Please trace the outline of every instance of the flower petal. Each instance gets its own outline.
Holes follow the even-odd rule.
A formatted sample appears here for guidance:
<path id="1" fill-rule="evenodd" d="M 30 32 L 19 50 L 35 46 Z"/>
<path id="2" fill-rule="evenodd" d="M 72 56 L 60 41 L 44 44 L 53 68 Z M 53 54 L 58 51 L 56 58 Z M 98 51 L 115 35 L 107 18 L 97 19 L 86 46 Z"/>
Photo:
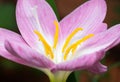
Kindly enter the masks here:
<path id="1" fill-rule="evenodd" d="M 95 35 L 94 37 L 88 40 L 84 43 L 83 43 L 82 47 L 78 50 L 79 51 L 75 53 L 81 53 L 82 56 L 82 54 L 93 53 L 94 52 L 103 50 L 106 51 L 110 49 L 120 43 L 120 24 L 119 24 L 117 25 L 116 25 L 112 27 L 106 31 L 100 33 Z"/>
<path id="2" fill-rule="evenodd" d="M 14 32 L 10 31 L 6 29 L 0 28 L 0 45 L 4 45 L 4 41 L 7 39 L 8 40 L 13 40 L 13 41 L 25 43 L 25 42 L 21 36 L 21 35 L 18 34 Z"/>
<path id="3" fill-rule="evenodd" d="M 99 62 L 97 63 L 92 66 L 90 66 L 92 67 L 87 69 L 92 72 L 97 74 L 98 73 L 103 73 L 107 71 L 107 66 L 103 65 Z"/>
<path id="4" fill-rule="evenodd" d="M 74 42 L 86 36 L 86 35 L 93 34 L 98 34 L 99 33 L 107 30 L 107 24 L 106 23 L 102 23 L 96 27 L 98 29 L 92 29 L 92 28 L 87 31 L 87 32 L 83 34 L 80 32 L 75 35 L 75 37 L 72 37 L 74 38 L 70 41 L 73 42 Z M 91 32 L 92 32 L 92 33 L 91 34 Z"/>
<path id="5" fill-rule="evenodd" d="M 71 34 L 71 31 L 75 29 L 75 28 L 82 27 L 84 31 L 83 34 L 90 30 L 91 29 L 99 29 L 97 26 L 101 24 L 103 21 L 105 17 L 106 13 L 106 5 L 105 0 L 89 0 L 91 1 L 87 1 L 86 3 L 79 7 L 70 14 L 63 19 L 60 23 L 60 24 L 62 28 L 61 28 L 63 36 L 67 36 L 70 32 Z"/>
<path id="6" fill-rule="evenodd" d="M 18 26 L 21 33 L 26 42 L 32 47 L 37 49 L 38 47 L 38 43 L 37 45 L 38 38 L 34 32 L 34 30 L 39 30 L 37 31 L 41 32 L 45 39 L 50 39 L 47 41 L 51 41 L 49 40 L 53 41 L 53 38 L 51 40 L 51 36 L 52 38 L 54 34 L 55 28 L 54 21 L 57 20 L 57 19 L 53 11 L 52 10 L 52 9 L 45 0 L 18 0 L 16 12 L 16 17 Z"/>
<path id="7" fill-rule="evenodd" d="M 0 49 L 0 56 L 1 56 L 8 59 L 8 60 L 14 61 L 14 62 L 19 63 L 19 64 L 26 65 L 26 66 L 33 66 L 29 63 L 28 62 L 20 58 L 19 58 L 17 56 L 15 56 L 7 51 L 5 48 Z M 0 47 L 1 48 L 1 47 Z"/>
<path id="8" fill-rule="evenodd" d="M 92 29 L 89 29 L 86 34 L 92 34 L 90 33 L 96 34 L 107 30 L 107 24 L 105 23 L 101 23 L 101 24 Z M 95 30 L 95 28 L 96 28 L 96 29 Z"/>
<path id="9" fill-rule="evenodd" d="M 97 62 L 99 62 L 104 54 L 104 51 L 98 51 L 100 52 L 95 52 L 91 54 L 87 54 L 80 57 L 76 58 L 72 60 L 67 61 L 62 63 L 57 64 L 55 68 L 54 66 L 51 70 L 54 72 L 54 71 L 63 70 L 71 71 L 78 70 L 86 69 L 92 66 Z"/>
<path id="10" fill-rule="evenodd" d="M 6 29 L 0 28 L 0 56 L 1 56 L 8 59 L 21 64 L 28 65 L 29 65 L 27 62 L 22 59 L 17 57 L 18 56 L 13 56 L 15 55 L 11 54 L 5 49 L 4 44 L 5 40 L 10 40 L 14 42 L 14 41 L 19 43 L 26 44 L 20 35 L 14 32 L 10 31 Z"/>
<path id="11" fill-rule="evenodd" d="M 11 53 L 15 53 L 13 54 L 25 60 L 30 63 L 35 67 L 40 68 L 38 67 L 48 68 L 52 67 L 54 65 L 51 60 L 47 59 L 44 55 L 41 55 L 41 54 L 37 52 L 33 49 L 28 46 L 25 45 L 21 43 L 21 44 L 14 42 L 14 43 L 10 41 L 6 41 L 5 44 L 6 49 Z"/>

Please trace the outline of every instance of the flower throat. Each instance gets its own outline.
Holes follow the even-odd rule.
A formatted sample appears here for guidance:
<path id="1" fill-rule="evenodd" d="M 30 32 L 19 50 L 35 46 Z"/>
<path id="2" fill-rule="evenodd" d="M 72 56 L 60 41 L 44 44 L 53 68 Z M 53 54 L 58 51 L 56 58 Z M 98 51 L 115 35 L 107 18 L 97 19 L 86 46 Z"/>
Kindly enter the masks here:
<path id="1" fill-rule="evenodd" d="M 85 36 L 81 39 L 77 41 L 69 46 L 68 46 L 71 40 L 79 31 L 83 31 L 83 28 L 78 28 L 80 27 L 76 28 L 72 31 L 73 32 L 69 34 L 64 43 L 63 47 L 61 51 L 62 52 L 64 56 L 63 55 L 64 59 L 65 60 L 66 60 L 69 53 L 72 52 L 72 54 L 74 54 L 78 46 L 79 45 L 84 42 L 90 38 L 94 36 L 94 34 L 89 34 L 86 36 Z M 54 42 L 53 41 L 53 46 L 51 47 L 44 38 L 42 34 L 37 30 L 34 30 L 34 32 L 38 37 L 39 41 L 41 41 L 44 47 L 44 50 L 47 56 L 50 56 L 51 59 L 54 59 L 54 55 L 53 50 L 55 50 L 57 47 L 57 45 L 59 41 L 58 42 L 59 34 L 59 27 L 60 29 L 59 24 L 55 19 L 54 23 L 55 27 L 55 31 L 53 40 Z"/>

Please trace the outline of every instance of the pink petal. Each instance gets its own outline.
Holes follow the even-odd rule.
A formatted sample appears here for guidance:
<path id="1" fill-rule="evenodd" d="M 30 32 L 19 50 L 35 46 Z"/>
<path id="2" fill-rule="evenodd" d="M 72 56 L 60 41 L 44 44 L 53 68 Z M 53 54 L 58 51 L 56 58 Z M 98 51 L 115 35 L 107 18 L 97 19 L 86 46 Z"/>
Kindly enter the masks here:
<path id="1" fill-rule="evenodd" d="M 95 35 L 94 37 L 86 41 L 83 45 L 84 46 L 80 48 L 79 51 L 81 51 L 90 52 L 88 53 L 102 50 L 106 51 L 110 49 L 120 43 L 120 24 L 119 24 L 117 25 L 116 25 L 112 27 L 106 31 L 103 32 Z"/>
<path id="2" fill-rule="evenodd" d="M 100 25 L 96 26 L 96 30 L 95 28 L 91 29 L 88 30 L 86 34 L 85 32 L 85 35 L 93 33 L 94 34 L 96 34 L 107 30 L 107 24 L 105 23 L 101 23 Z"/>
<path id="3" fill-rule="evenodd" d="M 4 44 L 5 40 L 9 40 L 14 41 L 19 43 L 26 44 L 20 35 L 14 32 L 10 31 L 6 29 L 0 28 L 0 56 L 1 56 L 8 59 L 18 63 L 26 65 L 31 65 L 22 59 L 21 58 L 17 58 L 19 57 L 12 55 L 14 54 L 11 54 L 5 49 Z"/>
<path id="4" fill-rule="evenodd" d="M 0 28 L 0 47 L 4 48 L 4 44 L 5 40 L 9 40 L 12 41 L 17 42 L 20 43 L 18 42 L 25 44 L 26 44 L 26 43 L 21 36 L 21 35 L 18 34 L 14 32 L 10 31 L 6 29 Z"/>
<path id="5" fill-rule="evenodd" d="M 75 59 L 71 60 L 61 63 L 58 64 L 50 70 L 54 71 L 53 72 L 60 70 L 65 70 L 69 71 L 80 70 L 89 68 L 95 64 L 97 62 L 99 62 L 104 54 L 104 52 L 102 51 L 98 51 L 100 52 L 96 52 L 89 54 L 84 55 Z"/>
<path id="6" fill-rule="evenodd" d="M 5 44 L 6 49 L 11 53 L 14 53 L 14 55 L 18 56 L 18 57 L 23 59 L 30 63 L 35 67 L 40 68 L 40 67 L 45 68 L 49 68 L 53 66 L 54 65 L 51 60 L 50 60 L 43 55 L 37 52 L 33 49 L 28 46 L 25 45 L 21 43 L 22 44 L 18 43 L 14 42 L 14 43 L 10 41 L 6 41 Z"/>
<path id="7" fill-rule="evenodd" d="M 107 66 L 103 65 L 99 62 L 95 64 L 89 68 L 87 69 L 90 71 L 97 74 L 98 73 L 103 73 L 107 71 Z"/>
<path id="8" fill-rule="evenodd" d="M 46 36 L 45 38 L 47 39 L 52 37 L 51 41 L 53 41 L 53 37 L 55 29 L 54 23 L 55 19 L 56 21 L 57 19 L 52 9 L 45 0 L 18 0 L 16 12 L 16 17 L 18 26 L 21 33 L 26 42 L 32 47 L 34 48 L 38 48 L 37 45 L 38 47 L 37 40 L 38 42 L 38 38 L 34 32 L 34 30 L 37 30 L 41 32 L 42 34 L 42 35 Z"/>
<path id="9" fill-rule="evenodd" d="M 8 40 L 12 40 L 17 42 L 21 42 L 26 44 L 22 37 L 20 37 L 22 36 L 14 32 L 10 31 L 6 29 L 0 28 L 0 45 L 4 45 L 4 41 L 7 39 Z"/>
<path id="10" fill-rule="evenodd" d="M 15 56 L 7 51 L 5 48 L 0 49 L 0 56 L 1 56 L 8 59 L 8 60 L 14 61 L 14 62 L 19 63 L 19 64 L 26 65 L 26 66 L 33 66 L 29 63 L 28 62 L 20 58 L 19 58 L 17 56 Z M 1 47 L 0 47 L 1 48 Z"/>
<path id="11" fill-rule="evenodd" d="M 71 34 L 71 31 L 75 29 L 75 28 L 82 27 L 84 30 L 83 34 L 86 34 L 88 30 L 89 31 L 91 30 L 92 33 L 92 31 L 91 29 L 100 29 L 98 26 L 99 24 L 100 26 L 103 21 L 105 17 L 106 13 L 106 5 L 105 0 L 90 0 L 88 1 L 81 6 L 79 7 L 70 14 L 63 19 L 60 23 L 60 24 L 62 28 L 61 28 L 63 36 L 67 36 L 70 32 Z"/>
<path id="12" fill-rule="evenodd" d="M 99 33 L 107 30 L 107 24 L 106 23 L 102 23 L 98 25 L 97 26 L 86 31 L 86 34 L 84 30 L 83 32 L 81 35 L 77 35 L 77 37 L 76 35 L 77 39 L 80 39 L 87 35 L 92 34 L 98 34 Z"/>

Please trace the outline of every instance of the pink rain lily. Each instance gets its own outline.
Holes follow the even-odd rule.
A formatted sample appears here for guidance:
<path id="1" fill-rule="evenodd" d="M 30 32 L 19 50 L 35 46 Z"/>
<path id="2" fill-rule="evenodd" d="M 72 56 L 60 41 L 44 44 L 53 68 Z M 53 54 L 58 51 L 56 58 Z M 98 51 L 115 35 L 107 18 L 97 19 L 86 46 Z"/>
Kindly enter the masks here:
<path id="1" fill-rule="evenodd" d="M 16 16 L 17 22 L 21 35 L 13 32 L 6 29 L 0 28 L 0 52 L 1 56 L 18 63 L 22 64 L 41 70 L 47 74 L 50 78 L 51 82 L 65 82 L 70 73 L 75 70 L 80 70 L 85 69 L 95 73 L 101 73 L 106 71 L 107 67 L 101 64 L 100 61 L 104 56 L 106 51 L 110 49 L 120 43 L 120 24 L 114 26 L 109 29 L 107 29 L 107 24 L 102 22 L 104 20 L 106 13 L 106 4 L 104 0 L 90 0 L 86 2 L 71 13 L 59 22 L 58 21 L 52 9 L 45 0 L 18 0 L 17 5 L 16 12 Z"/>

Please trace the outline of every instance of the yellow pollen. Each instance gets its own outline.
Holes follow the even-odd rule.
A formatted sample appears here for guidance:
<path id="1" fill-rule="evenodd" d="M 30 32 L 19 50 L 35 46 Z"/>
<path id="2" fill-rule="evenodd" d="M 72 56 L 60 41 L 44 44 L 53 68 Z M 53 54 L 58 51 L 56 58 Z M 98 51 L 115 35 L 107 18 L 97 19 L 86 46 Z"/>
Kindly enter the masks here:
<path id="1" fill-rule="evenodd" d="M 64 59 L 65 61 L 70 51 L 72 50 L 72 53 L 73 55 L 76 50 L 78 45 L 79 45 L 84 42 L 90 38 L 94 36 L 94 34 L 90 34 L 86 36 L 74 43 L 69 47 L 66 49 L 64 56 Z"/>
<path id="2" fill-rule="evenodd" d="M 35 30 L 34 29 L 34 33 L 38 36 L 40 41 L 43 43 L 45 51 L 47 56 L 50 55 L 50 56 L 53 60 L 54 56 L 54 55 L 51 48 L 42 35 L 39 31 Z"/>
<path id="3" fill-rule="evenodd" d="M 57 45 L 58 41 L 59 33 L 59 23 L 56 21 L 54 21 L 54 24 L 56 28 L 55 31 L 54 37 L 54 41 L 53 48 L 55 49 Z"/>
<path id="4" fill-rule="evenodd" d="M 81 28 L 76 28 L 67 38 L 64 45 L 62 49 L 62 53 L 64 53 L 65 50 L 73 36 L 80 31 L 84 30 Z"/>

